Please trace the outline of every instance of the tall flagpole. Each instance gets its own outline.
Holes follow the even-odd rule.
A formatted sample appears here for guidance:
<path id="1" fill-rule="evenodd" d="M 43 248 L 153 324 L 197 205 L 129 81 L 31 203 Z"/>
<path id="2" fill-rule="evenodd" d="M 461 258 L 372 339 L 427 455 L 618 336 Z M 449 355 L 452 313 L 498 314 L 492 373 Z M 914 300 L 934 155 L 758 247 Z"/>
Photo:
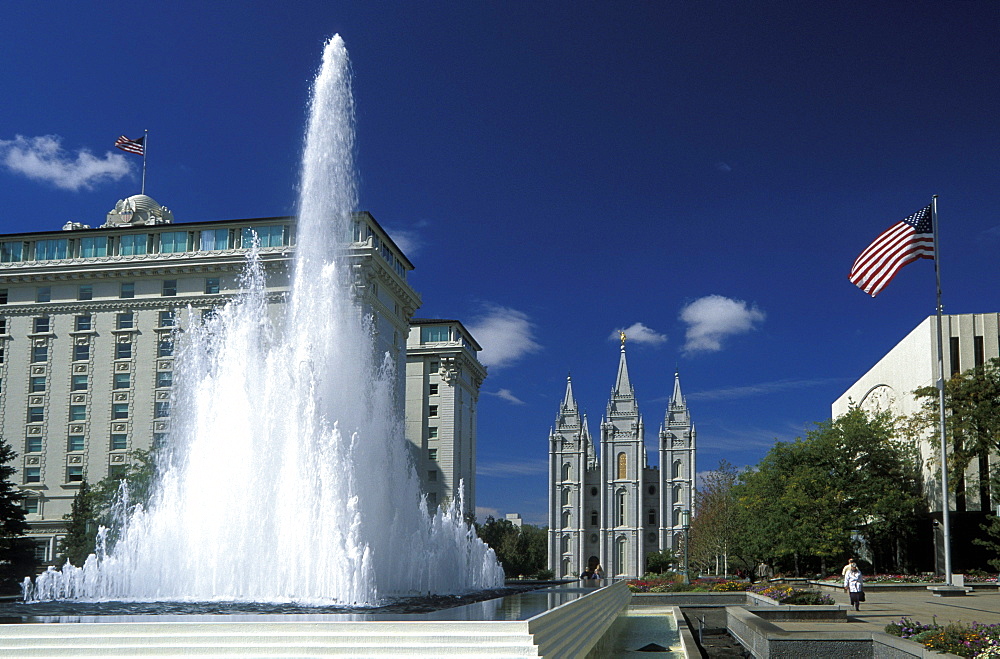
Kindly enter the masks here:
<path id="1" fill-rule="evenodd" d="M 940 435 L 941 467 L 942 507 L 942 519 L 945 571 L 945 581 L 946 585 L 952 585 L 952 567 L 949 501 L 947 466 L 946 420 L 945 409 L 945 379 L 943 353 L 941 284 L 940 269 L 940 242 L 938 234 L 937 195 L 932 196 L 932 218 L 935 252 L 934 261 L 935 265 L 937 296 L 937 324 L 938 376 L 937 385 L 939 397 Z"/>
<path id="2" fill-rule="evenodd" d="M 143 146 L 143 166 L 142 181 L 141 194 L 145 194 L 146 166 L 146 156 L 148 148 L 148 129 L 145 129 L 144 133 Z"/>

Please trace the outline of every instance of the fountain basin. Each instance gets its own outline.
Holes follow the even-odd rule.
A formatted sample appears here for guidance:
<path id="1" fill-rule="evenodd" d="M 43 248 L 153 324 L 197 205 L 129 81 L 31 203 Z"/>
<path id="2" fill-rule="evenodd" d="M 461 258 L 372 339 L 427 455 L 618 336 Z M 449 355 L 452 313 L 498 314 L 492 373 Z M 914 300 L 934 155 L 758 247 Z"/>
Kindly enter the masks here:
<path id="1" fill-rule="evenodd" d="M 22 616 L 16 623 L 0 625 L 0 656 L 13 658 L 44 657 L 322 657 L 326 656 L 379 657 L 397 656 L 582 657 L 597 643 L 631 600 L 625 581 L 594 588 L 565 584 L 431 612 L 412 614 L 392 613 L 196 614 L 192 615 Z"/>

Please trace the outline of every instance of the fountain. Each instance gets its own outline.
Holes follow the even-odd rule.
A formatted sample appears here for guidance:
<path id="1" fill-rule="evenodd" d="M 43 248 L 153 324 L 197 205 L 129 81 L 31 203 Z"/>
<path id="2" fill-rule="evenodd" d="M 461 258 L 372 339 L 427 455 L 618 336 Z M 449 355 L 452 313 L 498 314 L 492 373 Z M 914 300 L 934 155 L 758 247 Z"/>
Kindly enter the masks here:
<path id="1" fill-rule="evenodd" d="M 408 452 L 401 416 L 394 402 L 395 363 L 375 354 L 371 324 L 354 299 L 348 253 L 351 213 L 355 207 L 353 106 L 347 52 L 339 35 L 325 45 L 322 66 L 314 81 L 302 163 L 296 253 L 290 294 L 277 331 L 269 320 L 262 266 L 250 255 L 241 294 L 204 325 L 191 321 L 177 359 L 171 442 L 159 458 L 160 475 L 148 506 L 131 509 L 114 544 L 108 548 L 104 532 L 97 551 L 81 568 L 68 564 L 25 583 L 25 598 L 30 601 L 58 600 L 192 602 L 257 602 L 365 606 L 415 594 L 457 594 L 503 586 L 503 573 L 494 555 L 464 521 L 460 502 L 449 510 L 428 514 Z"/>

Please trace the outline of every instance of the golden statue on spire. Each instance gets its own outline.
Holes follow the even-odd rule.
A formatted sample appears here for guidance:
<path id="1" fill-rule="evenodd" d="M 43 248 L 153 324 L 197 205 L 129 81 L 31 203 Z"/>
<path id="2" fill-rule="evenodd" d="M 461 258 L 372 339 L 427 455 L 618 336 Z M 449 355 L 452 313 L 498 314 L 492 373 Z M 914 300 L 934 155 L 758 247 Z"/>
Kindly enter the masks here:
<path id="1" fill-rule="evenodd" d="M 624 348 L 626 342 L 626 338 L 627 338 L 625 333 L 623 330 L 619 330 L 619 332 L 621 343 L 622 348 Z"/>

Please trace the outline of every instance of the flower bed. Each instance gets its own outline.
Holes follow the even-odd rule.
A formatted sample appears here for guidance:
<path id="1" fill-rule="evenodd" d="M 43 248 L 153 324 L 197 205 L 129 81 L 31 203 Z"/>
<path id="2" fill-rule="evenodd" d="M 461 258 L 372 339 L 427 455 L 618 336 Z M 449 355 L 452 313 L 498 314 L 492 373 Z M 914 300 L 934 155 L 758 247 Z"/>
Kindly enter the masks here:
<path id="1" fill-rule="evenodd" d="M 814 591 L 767 583 L 750 584 L 742 581 L 725 581 L 705 579 L 694 580 L 688 585 L 670 578 L 648 578 L 629 581 L 628 586 L 632 593 L 707 592 L 733 592 L 748 591 L 768 597 L 782 604 L 819 605 L 831 605 L 836 602 L 832 597 Z"/>
<path id="2" fill-rule="evenodd" d="M 898 622 L 891 623 L 884 628 L 887 633 L 917 642 L 930 649 L 940 652 L 948 652 L 963 657 L 982 659 L 1000 658 L 1000 624 L 987 625 L 975 622 L 970 624 L 960 623 L 950 623 L 944 626 L 938 625 L 935 618 L 930 624 L 920 623 L 905 617 Z"/>
<path id="3" fill-rule="evenodd" d="M 943 576 L 933 575 L 878 574 L 863 577 L 866 584 L 913 584 L 944 583 Z M 981 573 L 968 573 L 964 575 L 965 583 L 997 583 L 998 579 L 996 575 Z M 834 574 L 825 578 L 825 581 L 843 582 L 843 577 L 838 574 Z"/>

